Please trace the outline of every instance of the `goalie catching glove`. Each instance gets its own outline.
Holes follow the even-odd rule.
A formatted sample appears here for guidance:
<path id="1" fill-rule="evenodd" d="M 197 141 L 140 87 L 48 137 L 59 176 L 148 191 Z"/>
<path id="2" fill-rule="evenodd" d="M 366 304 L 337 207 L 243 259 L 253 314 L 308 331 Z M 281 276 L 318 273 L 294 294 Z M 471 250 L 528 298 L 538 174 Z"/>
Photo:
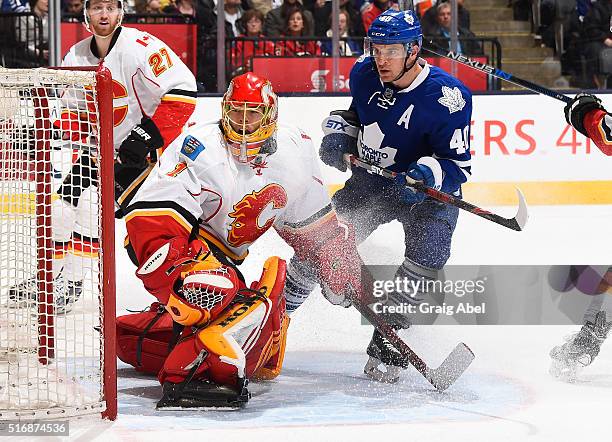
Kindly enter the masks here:
<path id="1" fill-rule="evenodd" d="M 164 140 L 159 130 L 153 121 L 147 117 L 143 117 L 140 124 L 136 125 L 131 131 L 127 138 L 122 143 L 118 151 L 120 164 L 142 169 L 146 167 L 147 163 L 147 156 L 152 152 L 164 145 Z"/>
<path id="2" fill-rule="evenodd" d="M 234 298 L 241 286 L 241 281 L 235 269 L 220 263 L 211 252 L 206 244 L 197 239 L 188 243 L 186 238 L 176 237 L 164 243 L 137 270 L 136 275 L 143 281 L 145 288 L 163 303 L 175 322 L 185 326 L 200 326 L 206 324 L 219 315 Z"/>

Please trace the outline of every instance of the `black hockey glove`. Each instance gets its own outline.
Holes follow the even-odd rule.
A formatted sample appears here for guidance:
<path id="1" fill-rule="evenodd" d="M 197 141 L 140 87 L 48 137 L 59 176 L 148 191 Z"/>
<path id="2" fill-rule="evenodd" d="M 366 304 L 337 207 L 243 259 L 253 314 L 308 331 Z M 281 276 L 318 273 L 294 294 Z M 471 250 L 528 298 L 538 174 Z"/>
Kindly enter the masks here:
<path id="1" fill-rule="evenodd" d="M 584 117 L 591 111 L 597 109 L 605 110 L 600 99 L 593 95 L 580 93 L 569 103 L 564 107 L 565 116 L 567 123 L 574 127 L 579 132 L 589 138 L 589 136 L 584 126 Z"/>
<path id="2" fill-rule="evenodd" d="M 322 123 L 322 127 L 324 134 L 319 152 L 321 160 L 326 164 L 344 172 L 347 168 L 343 155 L 346 153 L 357 154 L 357 138 L 360 125 L 357 114 L 350 110 L 332 111 L 330 115 Z"/>
<path id="3" fill-rule="evenodd" d="M 130 167 L 141 168 L 146 167 L 146 158 L 150 153 L 163 146 L 163 139 L 159 130 L 153 121 L 147 117 L 143 117 L 140 124 L 135 126 L 121 145 L 118 152 L 120 163 Z"/>

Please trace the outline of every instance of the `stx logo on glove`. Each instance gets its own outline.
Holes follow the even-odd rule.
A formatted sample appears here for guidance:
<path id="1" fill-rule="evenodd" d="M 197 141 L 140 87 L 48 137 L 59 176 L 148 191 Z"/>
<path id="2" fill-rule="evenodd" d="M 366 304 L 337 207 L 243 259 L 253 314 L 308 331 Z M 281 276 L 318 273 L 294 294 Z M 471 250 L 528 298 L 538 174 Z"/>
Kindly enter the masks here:
<path id="1" fill-rule="evenodd" d="M 383 169 L 377 166 L 372 165 L 370 171 L 374 174 L 375 174 L 379 175 L 384 176 L 384 174 Z"/>
<path id="2" fill-rule="evenodd" d="M 331 129 L 334 130 L 345 132 L 347 132 L 347 129 L 349 125 L 348 123 L 345 124 L 340 121 L 334 120 L 328 120 L 326 123 L 326 127 Z"/>

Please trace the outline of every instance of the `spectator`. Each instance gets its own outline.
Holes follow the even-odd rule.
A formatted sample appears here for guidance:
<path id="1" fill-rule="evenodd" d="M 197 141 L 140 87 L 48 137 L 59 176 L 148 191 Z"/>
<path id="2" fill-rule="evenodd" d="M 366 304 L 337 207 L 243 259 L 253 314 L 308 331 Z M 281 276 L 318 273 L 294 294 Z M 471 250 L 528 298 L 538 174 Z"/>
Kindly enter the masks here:
<path id="1" fill-rule="evenodd" d="M 427 32 L 428 36 L 438 45 L 446 49 L 450 49 L 451 7 L 450 3 L 444 2 L 436 5 L 437 17 L 436 25 Z M 458 32 L 459 41 L 457 43 L 457 53 L 467 55 L 480 55 L 484 53 L 479 42 L 475 40 L 468 40 L 475 37 L 475 35 L 468 29 L 459 27 Z M 462 38 L 467 38 L 469 39 L 461 41 Z"/>
<path id="2" fill-rule="evenodd" d="M 36 21 L 32 16 L 19 17 L 20 25 L 20 32 L 18 38 L 25 44 L 30 55 L 37 58 L 42 57 L 45 63 L 48 64 L 49 57 L 48 44 L 48 0 L 34 0 L 31 4 L 31 10 L 42 22 L 42 42 L 40 36 L 40 28 L 37 27 Z"/>
<path id="3" fill-rule="evenodd" d="M 196 6 L 196 15 L 198 18 L 198 34 L 204 36 L 216 36 L 217 28 L 217 13 L 216 0 L 200 0 Z M 244 32 L 240 18 L 244 15 L 244 10 L 241 5 L 241 0 L 224 0 L 225 29 L 226 38 L 234 38 Z"/>
<path id="4" fill-rule="evenodd" d="M 83 22 L 83 0 L 64 0 L 62 3 L 62 21 L 67 22 Z"/>
<path id="5" fill-rule="evenodd" d="M 279 43 L 275 49 L 275 55 L 280 56 L 310 56 L 321 55 L 321 49 L 318 41 L 308 41 L 286 40 Z M 312 32 L 304 18 L 305 14 L 303 8 L 298 7 L 291 10 L 289 10 L 284 27 L 282 36 L 291 37 L 304 37 L 311 36 Z"/>
<path id="6" fill-rule="evenodd" d="M 577 0 L 576 5 L 576 10 L 580 20 L 581 22 L 583 19 L 587 14 L 591 8 L 592 4 L 596 2 L 596 0 Z"/>
<path id="7" fill-rule="evenodd" d="M 304 23 L 304 28 L 308 30 L 306 36 L 310 36 L 314 35 L 314 21 L 312 13 L 306 10 L 298 0 L 283 0 L 283 4 L 279 7 L 271 10 L 265 17 L 264 28 L 264 34 L 269 37 L 277 37 L 281 35 L 286 28 L 289 12 L 294 10 L 296 8 L 300 10 Z"/>
<path id="8" fill-rule="evenodd" d="M 373 0 L 372 2 L 364 7 L 361 12 L 363 28 L 366 34 L 373 20 L 385 11 L 390 8 L 399 9 L 398 5 L 392 0 Z"/>
<path id="9" fill-rule="evenodd" d="M 30 5 L 28 1 L 24 0 L 2 0 L 0 10 L 1 13 L 15 13 L 30 12 Z"/>
<path id="10" fill-rule="evenodd" d="M 158 15 L 163 14 L 161 10 L 161 5 L 159 0 L 135 0 L 134 6 L 135 8 L 135 13 L 142 16 L 153 15 Z M 165 18 L 159 17 L 141 17 L 137 20 L 139 24 L 140 23 L 164 23 L 166 22 Z"/>
<path id="11" fill-rule="evenodd" d="M 437 24 L 437 7 L 432 7 L 426 10 L 421 21 L 421 25 L 423 30 L 424 35 L 429 35 L 432 30 L 436 28 Z M 458 12 L 458 19 L 459 27 L 464 28 L 470 30 L 470 15 L 468 10 L 464 6 L 464 0 L 457 0 Z M 438 1 L 438 5 L 445 2 L 449 2 L 451 0 L 442 0 Z"/>
<path id="12" fill-rule="evenodd" d="M 237 36 L 241 34 L 244 30 L 240 22 L 240 20 L 244 13 L 244 11 L 241 5 L 241 0 L 225 0 L 224 5 L 225 21 L 231 25 L 232 29 L 232 36 Z"/>
<path id="13" fill-rule="evenodd" d="M 212 0 L 198 0 L 196 4 L 196 12 L 198 32 L 198 59 L 197 80 L 203 83 L 206 91 L 212 92 L 217 90 L 216 61 L 217 57 L 216 44 L 217 22 L 217 12 L 216 3 Z M 225 30 L 225 34 L 227 38 L 233 38 L 241 34 L 243 31 L 241 20 L 233 20 L 236 15 L 243 16 L 243 11 L 240 0 L 226 0 L 224 3 L 224 12 L 225 18 L 224 22 Z"/>
<path id="14" fill-rule="evenodd" d="M 246 37 L 251 39 L 247 40 L 237 41 L 232 53 L 232 65 L 235 69 L 231 76 L 235 76 L 247 71 L 252 71 L 252 58 L 255 56 L 267 56 L 274 55 L 274 43 L 265 39 L 262 30 L 263 28 L 264 16 L 262 12 L 256 9 L 252 9 L 245 12 L 241 20 L 245 31 L 240 37 Z"/>
<path id="15" fill-rule="evenodd" d="M 612 4 L 612 0 L 600 0 L 592 6 L 592 7 L 585 17 L 583 22 L 585 38 L 587 43 L 584 49 L 584 53 L 586 60 L 587 78 L 592 81 L 592 86 L 599 88 L 603 86 L 598 76 L 602 67 L 599 66 L 600 54 L 604 49 L 612 47 L 612 33 L 611 28 Z"/>
<path id="16" fill-rule="evenodd" d="M 282 0 L 249 0 L 248 3 L 252 8 L 260 11 L 265 16 L 273 9 L 280 7 L 282 4 Z"/>
<path id="17" fill-rule="evenodd" d="M 83 0 L 65 0 L 64 4 L 63 2 L 64 8 L 64 12 L 65 12 L 69 14 L 82 14 L 83 12 Z"/>
<path id="18" fill-rule="evenodd" d="M 339 40 L 339 56 L 359 56 L 362 52 L 361 47 L 356 41 L 349 38 L 350 36 L 349 30 L 350 16 L 348 12 L 342 9 L 339 14 L 339 25 L 340 37 L 347 40 Z M 332 55 L 332 42 L 328 40 L 321 44 L 321 48 L 322 52 L 327 55 Z M 333 34 L 331 27 L 331 16 L 329 22 L 330 29 L 327 29 L 326 36 L 331 38 Z"/>
<path id="19" fill-rule="evenodd" d="M 159 0 L 135 0 L 135 10 L 137 14 L 143 14 L 141 15 L 150 14 L 161 14 L 160 4 Z"/>
<path id="20" fill-rule="evenodd" d="M 187 18 L 195 19 L 196 15 L 194 4 L 194 0 L 178 0 L 168 5 L 162 9 L 163 13 L 168 14 L 177 15 L 181 15 Z"/>
<path id="21" fill-rule="evenodd" d="M 414 2 L 414 6 L 417 13 L 421 20 L 423 19 L 425 13 L 435 5 L 436 1 L 437 0 L 415 0 Z M 422 25 L 422 20 L 421 23 Z"/>
<path id="22" fill-rule="evenodd" d="M 332 6 L 332 2 L 327 0 L 317 0 L 313 5 L 313 12 L 315 27 L 315 36 L 325 36 L 331 19 Z M 361 18 L 361 13 L 354 6 L 350 0 L 340 0 L 339 3 L 340 8 L 346 11 L 349 17 L 347 32 L 353 36 L 364 36 L 365 34 Z"/>

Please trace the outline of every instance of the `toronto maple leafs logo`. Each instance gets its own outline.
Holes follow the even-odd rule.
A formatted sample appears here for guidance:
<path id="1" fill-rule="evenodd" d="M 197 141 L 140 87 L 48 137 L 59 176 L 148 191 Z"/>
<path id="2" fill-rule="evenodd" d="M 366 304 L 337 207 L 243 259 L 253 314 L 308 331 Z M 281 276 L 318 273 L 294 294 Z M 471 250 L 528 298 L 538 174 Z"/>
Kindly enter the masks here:
<path id="1" fill-rule="evenodd" d="M 405 20 L 408 24 L 412 26 L 414 23 L 414 17 L 411 12 L 407 11 L 406 11 L 404 15 Z"/>
<path id="2" fill-rule="evenodd" d="M 451 88 L 446 86 L 442 86 L 442 92 L 443 96 L 438 99 L 438 102 L 442 105 L 448 108 L 451 114 L 455 112 L 460 111 L 464 108 L 466 102 L 463 98 L 461 92 L 458 87 Z"/>
<path id="3" fill-rule="evenodd" d="M 394 159 L 398 149 L 388 146 L 383 146 L 383 140 L 385 136 L 378 124 L 375 122 L 365 126 L 358 136 L 359 156 L 362 160 L 363 159 L 371 164 L 383 167 L 389 167 L 395 163 Z"/>

